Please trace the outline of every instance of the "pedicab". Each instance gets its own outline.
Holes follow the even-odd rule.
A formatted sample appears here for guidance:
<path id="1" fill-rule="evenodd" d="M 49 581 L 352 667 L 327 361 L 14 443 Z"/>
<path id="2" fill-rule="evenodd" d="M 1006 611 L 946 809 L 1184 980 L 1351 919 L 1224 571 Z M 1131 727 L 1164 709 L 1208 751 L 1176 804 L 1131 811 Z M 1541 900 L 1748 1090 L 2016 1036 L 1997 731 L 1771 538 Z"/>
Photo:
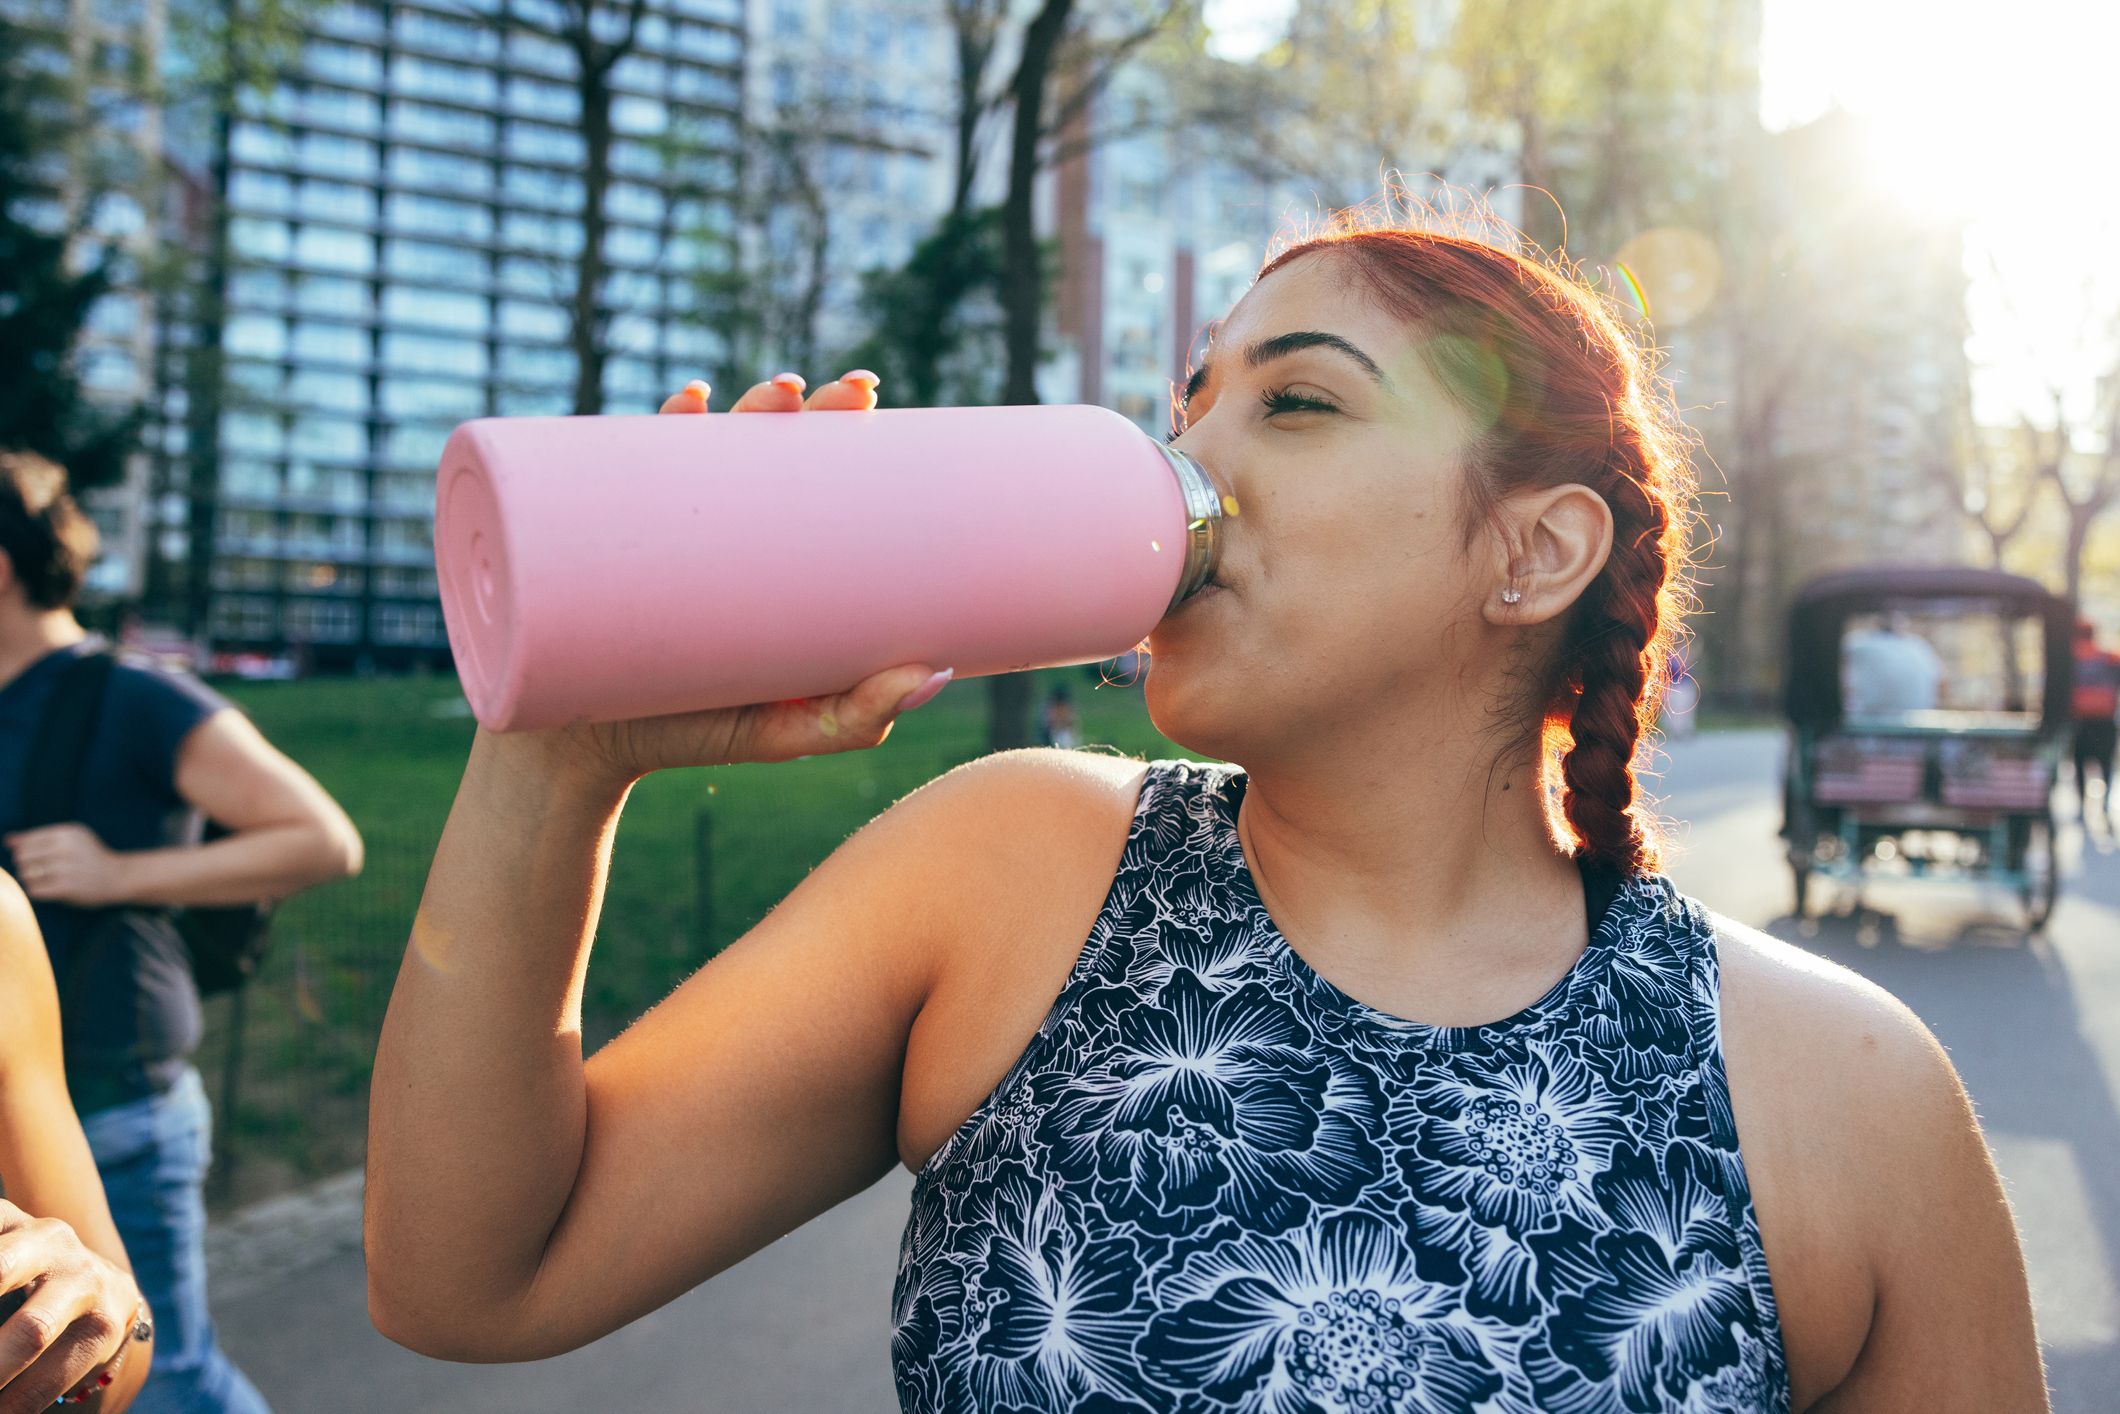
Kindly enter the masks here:
<path id="1" fill-rule="evenodd" d="M 1805 918 L 1818 879 L 1852 885 L 1859 899 L 1864 882 L 1878 877 L 1973 880 L 2003 886 L 2018 896 L 2031 931 L 2044 927 L 2059 893 L 2052 794 L 2070 723 L 2072 617 L 2065 601 L 2031 580 L 1995 571 L 1953 568 L 1869 568 L 1826 575 L 1804 586 L 1791 609 L 1785 702 L 1789 725 L 1782 832 L 1794 881 L 1795 915 Z"/>

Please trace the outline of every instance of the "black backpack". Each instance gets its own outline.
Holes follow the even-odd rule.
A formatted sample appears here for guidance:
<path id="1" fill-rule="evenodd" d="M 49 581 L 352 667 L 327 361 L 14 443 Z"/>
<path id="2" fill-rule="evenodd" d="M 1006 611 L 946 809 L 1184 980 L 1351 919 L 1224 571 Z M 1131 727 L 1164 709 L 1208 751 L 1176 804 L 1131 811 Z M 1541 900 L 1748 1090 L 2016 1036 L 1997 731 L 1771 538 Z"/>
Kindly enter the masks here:
<path id="1" fill-rule="evenodd" d="M 108 651 L 83 652 L 62 669 L 32 742 L 24 777 L 23 829 L 78 820 L 81 779 L 115 660 Z M 270 946 L 270 903 L 162 909 L 125 905 L 102 912 L 162 913 L 171 920 L 185 944 L 196 984 L 202 997 L 235 990 L 256 974 Z M 211 840 L 229 833 L 208 820 L 204 839 Z"/>

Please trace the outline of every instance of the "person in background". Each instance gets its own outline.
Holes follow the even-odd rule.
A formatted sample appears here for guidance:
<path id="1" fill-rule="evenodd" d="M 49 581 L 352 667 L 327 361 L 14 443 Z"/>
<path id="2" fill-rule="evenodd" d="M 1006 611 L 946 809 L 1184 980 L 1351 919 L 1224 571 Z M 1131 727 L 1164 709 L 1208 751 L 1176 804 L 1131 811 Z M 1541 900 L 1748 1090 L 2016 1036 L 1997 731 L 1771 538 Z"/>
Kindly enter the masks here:
<path id="1" fill-rule="evenodd" d="M 1893 718 L 1934 709 L 1940 705 L 1944 672 L 1942 660 L 1928 640 L 1915 631 L 1905 614 L 1893 614 L 1878 628 L 1849 632 L 1842 645 L 1845 713 L 1852 718 Z"/>
<path id="2" fill-rule="evenodd" d="M 1070 749 L 1078 745 L 1081 739 L 1069 688 L 1064 682 L 1053 686 L 1042 708 L 1039 739 L 1041 745 Z"/>
<path id="3" fill-rule="evenodd" d="M 161 1352 L 136 1407 L 152 1411 L 263 1411 L 266 1402 L 217 1347 L 205 1294 L 203 1182 L 210 1158 L 210 1108 L 191 1056 L 201 1037 L 200 1005 L 185 946 L 168 915 L 175 906 L 255 903 L 358 872 L 363 854 L 358 832 L 329 795 L 215 692 L 186 674 L 122 659 L 109 668 L 72 792 L 79 818 L 45 822 L 28 819 L 31 759 L 48 707 L 74 665 L 109 646 L 85 632 L 71 610 L 97 546 L 94 528 L 68 495 L 63 470 L 32 454 L 0 452 L 0 864 L 31 898 L 58 983 L 67 1083 L 124 1244 L 161 1331 Z M 196 844 L 202 816 L 228 833 L 210 844 Z"/>
<path id="4" fill-rule="evenodd" d="M 0 874 L 0 1181 L 9 1197 L 0 1203 L 0 1312 L 19 1304 L 0 1328 L 0 1408 L 44 1409 L 71 1395 L 86 1409 L 115 1412 L 129 1407 L 152 1366 L 152 1319 L 118 1236 L 88 1146 L 69 1099 L 63 1071 L 59 1009 L 53 977 L 29 902 L 12 879 Z"/>
<path id="5" fill-rule="evenodd" d="M 2075 631 L 2072 698 L 2072 752 L 2080 820 L 2103 828 L 2109 836 L 2114 830 L 2114 800 L 2113 775 L 2120 716 L 2120 654 L 2099 647 L 2093 624 L 2086 618 L 2078 618 Z M 2102 793 L 2099 808 L 2094 816 L 2089 805 L 2088 776 L 2093 766 L 2100 775 Z"/>

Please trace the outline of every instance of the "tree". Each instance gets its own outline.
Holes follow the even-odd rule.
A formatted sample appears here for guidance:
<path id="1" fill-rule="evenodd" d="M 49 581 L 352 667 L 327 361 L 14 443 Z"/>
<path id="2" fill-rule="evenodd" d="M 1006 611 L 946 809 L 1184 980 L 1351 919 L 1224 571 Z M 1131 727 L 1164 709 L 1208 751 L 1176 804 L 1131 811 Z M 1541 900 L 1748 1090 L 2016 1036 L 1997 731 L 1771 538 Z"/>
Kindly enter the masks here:
<path id="1" fill-rule="evenodd" d="M 606 200 L 612 181 L 614 70 L 637 47 L 647 0 L 510 0 L 495 13 L 467 10 L 464 18 L 523 31 L 565 48 L 574 60 L 579 130 L 583 144 L 582 193 L 577 215 L 581 241 L 567 307 L 570 349 L 576 366 L 571 410 L 579 416 L 602 412 L 604 371 L 609 354 L 608 328 L 611 312 L 604 303 L 609 266 L 604 246 L 609 223 Z"/>
<path id="2" fill-rule="evenodd" d="M 92 307 L 115 286 L 124 254 L 116 244 L 98 239 L 91 224 L 99 196 L 92 171 L 69 174 L 89 178 L 88 188 L 69 203 L 50 172 L 51 159 L 66 154 L 73 105 L 66 81 L 33 61 L 37 39 L 16 22 L 0 16 L 0 446 L 32 449 L 67 467 L 76 486 L 95 486 L 118 480 L 137 438 L 141 412 L 98 405 L 83 388 L 75 352 Z"/>

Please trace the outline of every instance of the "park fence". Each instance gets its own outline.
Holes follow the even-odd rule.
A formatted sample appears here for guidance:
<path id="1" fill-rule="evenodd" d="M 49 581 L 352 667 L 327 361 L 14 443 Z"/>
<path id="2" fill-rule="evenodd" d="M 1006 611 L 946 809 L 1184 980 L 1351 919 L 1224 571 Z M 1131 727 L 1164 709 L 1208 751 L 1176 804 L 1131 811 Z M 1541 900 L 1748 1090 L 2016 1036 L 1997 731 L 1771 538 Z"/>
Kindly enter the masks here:
<path id="1" fill-rule="evenodd" d="M 357 1164 L 363 1152 L 369 1085 L 380 1027 L 442 825 L 440 819 L 365 825 L 366 863 L 359 876 L 289 900 L 276 914 L 273 946 L 258 976 L 238 993 L 210 1001 L 199 1064 L 217 1109 L 213 1198 L 220 1207 L 245 1202 Z M 759 919 L 854 829 L 886 805 L 964 758 L 896 751 L 835 758 L 653 778 L 637 788 L 623 819 L 584 1002 L 585 1045 L 593 1051 Z"/>

